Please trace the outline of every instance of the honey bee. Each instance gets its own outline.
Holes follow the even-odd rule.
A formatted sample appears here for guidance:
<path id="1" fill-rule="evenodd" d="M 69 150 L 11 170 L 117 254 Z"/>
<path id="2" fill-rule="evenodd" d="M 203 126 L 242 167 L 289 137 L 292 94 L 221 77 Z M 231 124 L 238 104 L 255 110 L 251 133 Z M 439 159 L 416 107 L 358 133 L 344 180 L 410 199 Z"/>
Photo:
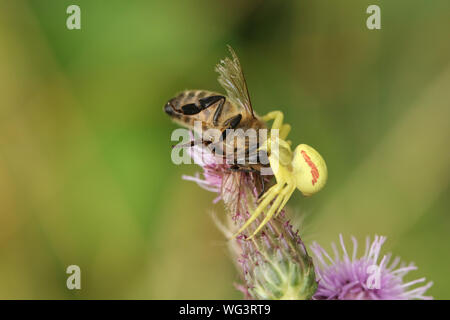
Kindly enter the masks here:
<path id="1" fill-rule="evenodd" d="M 232 169 L 260 173 L 263 167 L 270 167 L 277 182 L 266 192 L 262 183 L 262 196 L 258 199 L 259 203 L 257 207 L 250 217 L 235 235 L 243 231 L 265 211 L 265 217 L 250 238 L 257 234 L 272 217 L 279 214 L 295 190 L 298 189 L 306 196 L 312 195 L 322 189 L 327 179 L 327 170 L 325 162 L 319 153 L 310 146 L 303 144 L 297 146 L 293 153 L 291 149 L 291 142 L 286 140 L 291 129 L 291 125 L 283 123 L 284 117 L 282 111 L 273 111 L 260 118 L 253 110 L 246 82 L 239 59 L 232 48 L 228 47 L 231 54 L 231 59 L 227 57 L 218 64 L 215 69 L 219 74 L 218 80 L 227 93 L 227 95 L 209 91 L 199 90 L 190 90 L 184 91 L 168 101 L 164 107 L 164 111 L 176 122 L 190 129 L 196 130 L 195 121 L 201 122 L 202 143 L 206 145 L 215 144 L 217 150 L 223 151 L 226 147 L 231 145 L 233 153 L 233 160 L 255 160 L 242 163 L 238 161 L 233 164 Z M 270 132 L 263 141 L 257 141 L 256 145 L 250 143 L 246 136 L 238 135 L 230 139 L 229 129 L 237 130 L 241 129 L 245 130 L 253 129 L 257 132 L 267 128 L 267 122 L 273 120 Z M 210 129 L 218 129 L 221 134 L 218 142 L 206 133 Z M 267 155 L 267 161 L 260 161 L 264 158 L 260 153 Z M 277 130 L 278 135 L 272 135 L 273 130 Z M 196 143 L 192 140 L 191 145 Z"/>
<path id="2" fill-rule="evenodd" d="M 164 111 L 177 123 L 192 130 L 196 131 L 195 121 L 201 123 L 201 142 L 206 145 L 213 143 L 214 139 L 219 140 L 212 152 L 220 150 L 222 154 L 229 146 L 232 151 L 231 157 L 227 155 L 232 161 L 232 170 L 241 171 L 259 172 L 262 166 L 269 166 L 268 160 L 264 164 L 257 160 L 257 156 L 266 156 L 261 151 L 257 151 L 259 145 L 250 143 L 248 136 L 238 135 L 227 136 L 230 131 L 242 129 L 242 132 L 248 132 L 252 129 L 256 133 L 263 128 L 267 128 L 266 123 L 253 110 L 243 72 L 239 61 L 234 51 L 229 47 L 233 59 L 226 58 L 215 68 L 219 75 L 218 82 L 227 90 L 227 96 L 215 92 L 203 90 L 187 90 L 180 93 L 165 104 Z M 217 129 L 221 133 L 220 137 L 214 137 L 210 135 L 208 129 Z"/>

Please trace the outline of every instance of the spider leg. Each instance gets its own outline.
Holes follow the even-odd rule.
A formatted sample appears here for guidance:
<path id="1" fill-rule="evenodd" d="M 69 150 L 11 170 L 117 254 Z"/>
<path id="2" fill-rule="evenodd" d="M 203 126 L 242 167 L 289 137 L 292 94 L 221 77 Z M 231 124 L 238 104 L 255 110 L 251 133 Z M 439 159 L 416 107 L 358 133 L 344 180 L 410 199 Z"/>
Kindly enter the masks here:
<path id="1" fill-rule="evenodd" d="M 270 209 L 266 215 L 265 218 L 250 237 L 248 238 L 250 239 L 254 237 L 267 223 L 273 216 L 278 216 L 278 215 L 284 207 L 287 202 L 295 190 L 295 185 L 288 184 L 279 194 L 276 200 L 272 205 Z"/>
<path id="2" fill-rule="evenodd" d="M 283 187 L 284 183 L 282 184 L 278 184 L 270 188 L 267 192 L 268 195 L 265 198 L 258 206 L 251 216 L 245 223 L 233 236 L 233 238 L 240 234 L 243 231 L 254 221 L 255 221 L 262 212 L 279 193 Z"/>
<path id="3" fill-rule="evenodd" d="M 280 134 L 280 138 L 284 140 L 285 139 L 286 139 L 288 135 L 291 130 L 291 126 L 288 124 L 283 124 L 281 127 L 279 134 Z"/>
<path id="4" fill-rule="evenodd" d="M 282 196 L 284 197 L 283 201 L 279 207 L 276 213 L 275 212 L 275 217 L 277 217 L 284 207 L 292 195 L 293 192 L 295 191 L 296 187 L 294 184 L 288 184 L 288 186 L 281 192 L 286 193 Z"/>
<path id="5" fill-rule="evenodd" d="M 275 213 L 276 210 L 279 206 L 283 199 L 283 196 L 280 194 L 270 208 L 270 209 L 267 213 L 264 219 L 253 233 L 249 238 L 250 239 L 254 237 L 267 223 L 272 217 Z"/>
<path id="6" fill-rule="evenodd" d="M 264 193 L 258 200 L 259 204 L 260 203 L 272 192 L 273 192 L 272 188 L 273 189 L 277 188 L 278 182 L 277 184 L 268 189 L 267 192 Z"/>
<path id="7" fill-rule="evenodd" d="M 272 129 L 281 129 L 282 127 L 284 115 L 283 114 L 281 111 L 274 111 L 270 112 L 261 118 L 265 121 L 274 120 L 272 125 Z"/>

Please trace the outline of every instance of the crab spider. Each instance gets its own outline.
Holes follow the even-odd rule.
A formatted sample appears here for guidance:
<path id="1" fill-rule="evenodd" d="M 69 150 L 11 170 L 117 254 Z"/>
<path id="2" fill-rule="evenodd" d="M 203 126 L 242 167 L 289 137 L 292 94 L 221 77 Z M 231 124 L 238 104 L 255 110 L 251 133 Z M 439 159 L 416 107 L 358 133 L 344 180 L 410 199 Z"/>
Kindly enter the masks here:
<path id="1" fill-rule="evenodd" d="M 285 140 L 291 128 L 289 124 L 283 124 L 283 113 L 280 111 L 273 111 L 263 117 L 263 121 L 268 121 L 273 120 L 272 129 L 279 129 L 279 137 L 270 135 L 266 142 L 260 149 L 268 150 L 270 166 L 276 178 L 276 184 L 266 191 L 259 200 L 259 204 L 250 217 L 234 236 L 236 236 L 246 229 L 253 222 L 265 211 L 267 211 L 263 220 L 250 237 L 249 240 L 256 235 L 267 223 L 273 216 L 277 216 L 281 211 L 291 196 L 295 189 L 299 189 L 304 196 L 309 196 L 321 190 L 325 184 L 327 179 L 327 168 L 325 162 L 319 153 L 310 146 L 303 144 L 298 145 L 292 153 L 290 141 Z"/>

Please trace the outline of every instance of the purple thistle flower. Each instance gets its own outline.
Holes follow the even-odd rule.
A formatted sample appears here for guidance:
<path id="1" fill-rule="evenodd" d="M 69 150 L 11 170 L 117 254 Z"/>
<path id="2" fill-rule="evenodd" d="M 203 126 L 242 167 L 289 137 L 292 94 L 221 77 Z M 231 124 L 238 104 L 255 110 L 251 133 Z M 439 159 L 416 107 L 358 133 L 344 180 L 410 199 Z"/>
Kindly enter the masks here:
<path id="1" fill-rule="evenodd" d="M 253 182 L 253 178 L 251 174 L 244 172 L 237 172 L 230 170 L 230 166 L 221 159 L 215 156 L 208 147 L 201 145 L 195 145 L 189 149 L 189 153 L 195 164 L 199 165 L 203 170 L 201 175 L 197 173 L 195 176 L 182 176 L 183 179 L 195 182 L 204 189 L 218 194 L 217 198 L 212 202 L 217 203 L 222 199 L 228 211 L 232 214 L 233 220 L 247 218 L 246 213 L 248 213 L 248 207 L 247 203 L 249 194 L 255 196 L 258 194 Z"/>
<path id="2" fill-rule="evenodd" d="M 222 182 L 224 174 L 228 171 L 228 165 L 224 164 L 219 164 L 214 155 L 208 148 L 199 145 L 195 145 L 188 149 L 190 156 L 195 163 L 203 168 L 203 178 L 201 178 L 197 172 L 195 176 L 189 176 L 183 175 L 182 178 L 186 180 L 196 182 L 199 186 L 208 191 L 217 193 L 220 195 L 214 200 L 214 204 L 215 203 L 222 199 L 221 188 L 222 190 Z"/>
<path id="3" fill-rule="evenodd" d="M 319 282 L 317 291 L 314 296 L 314 299 L 326 299 L 349 300 L 361 299 L 370 300 L 398 300 L 421 299 L 432 299 L 432 297 L 425 296 L 425 292 L 432 286 L 433 282 L 428 282 L 427 284 L 411 289 L 411 287 L 419 283 L 423 283 L 427 280 L 423 278 L 405 283 L 402 278 L 411 271 L 418 268 L 411 263 L 407 265 L 400 263 L 400 258 L 395 258 L 390 265 L 389 262 L 391 254 L 384 255 L 380 260 L 380 250 L 387 237 L 376 235 L 374 241 L 370 244 L 370 238 L 367 236 L 365 252 L 361 258 L 357 258 L 357 240 L 352 236 L 353 248 L 352 256 L 350 257 L 345 246 L 342 235 L 340 235 L 340 243 L 343 254 L 341 257 L 335 244 L 332 243 L 334 258 L 331 258 L 325 250 L 318 243 L 313 243 L 311 248 L 316 260 L 316 274 Z"/>

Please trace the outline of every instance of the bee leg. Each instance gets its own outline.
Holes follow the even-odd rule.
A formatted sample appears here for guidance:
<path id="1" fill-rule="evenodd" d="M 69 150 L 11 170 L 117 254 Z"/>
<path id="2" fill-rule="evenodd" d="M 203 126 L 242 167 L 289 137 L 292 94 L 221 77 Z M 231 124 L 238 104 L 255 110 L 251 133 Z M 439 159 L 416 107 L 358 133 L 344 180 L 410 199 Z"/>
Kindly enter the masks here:
<path id="1" fill-rule="evenodd" d="M 224 142 L 229 131 L 228 129 L 235 129 L 240 122 L 242 118 L 242 116 L 241 114 L 237 114 L 236 116 L 231 117 L 224 122 L 224 126 L 225 128 L 222 132 L 219 142 L 223 143 Z M 235 161 L 230 163 L 229 163 L 227 157 L 227 163 L 230 164 L 235 164 L 236 159 L 229 159 Z"/>
<path id="2" fill-rule="evenodd" d="M 225 127 L 227 127 L 226 129 L 222 131 L 222 136 L 221 138 L 223 142 L 225 140 L 228 133 L 227 129 L 235 129 L 238 125 L 240 122 L 242 118 L 242 115 L 240 114 L 237 115 L 232 117 L 228 119 L 224 122 Z"/>
<path id="3" fill-rule="evenodd" d="M 265 186 L 264 177 L 265 176 L 261 175 L 260 176 L 261 192 L 259 193 L 258 198 L 258 199 L 262 197 L 261 196 L 264 194 L 265 190 Z"/>
<path id="4" fill-rule="evenodd" d="M 192 147 L 196 145 L 200 145 L 202 144 L 205 146 L 209 146 L 212 142 L 213 141 L 196 140 L 192 140 L 192 141 L 185 143 L 171 146 L 173 147 L 171 148 L 183 148 Z"/>
<path id="5" fill-rule="evenodd" d="M 196 103 L 187 104 L 181 107 L 181 112 L 185 115 L 193 115 L 197 114 L 218 102 L 218 101 L 222 100 L 220 104 L 222 107 L 218 108 L 218 109 L 222 109 L 225 101 L 225 97 L 223 96 L 212 96 L 200 99 L 199 100 L 199 105 L 195 104 Z"/>
<path id="6" fill-rule="evenodd" d="M 236 114 L 238 115 L 228 118 L 230 119 L 225 120 L 224 125 L 229 129 L 235 129 L 242 119 L 242 114 Z"/>
<path id="7" fill-rule="evenodd" d="M 191 104 L 187 104 L 181 107 L 181 112 L 185 115 L 193 115 L 197 114 L 203 110 L 201 107 L 202 106 L 197 106 L 196 104 L 192 103 Z"/>
<path id="8" fill-rule="evenodd" d="M 218 120 L 221 114 L 222 114 L 223 108 L 225 101 L 226 98 L 223 96 L 209 96 L 211 97 L 206 97 L 199 100 L 201 106 L 205 109 L 219 101 L 220 101 L 213 116 L 213 123 L 216 127 L 218 124 Z"/>
<path id="9" fill-rule="evenodd" d="M 239 166 L 237 165 L 233 165 L 226 170 L 228 170 L 234 172 L 239 172 L 240 170 Z"/>
<path id="10" fill-rule="evenodd" d="M 220 100 L 222 105 L 224 104 L 226 98 L 224 96 L 218 95 L 214 95 L 216 96 L 211 96 L 199 99 L 199 102 L 203 109 L 205 109 L 211 106 Z"/>
<path id="11" fill-rule="evenodd" d="M 252 168 L 241 167 L 236 164 L 233 164 L 229 169 L 230 171 L 237 172 L 254 173 L 258 171 Z"/>

